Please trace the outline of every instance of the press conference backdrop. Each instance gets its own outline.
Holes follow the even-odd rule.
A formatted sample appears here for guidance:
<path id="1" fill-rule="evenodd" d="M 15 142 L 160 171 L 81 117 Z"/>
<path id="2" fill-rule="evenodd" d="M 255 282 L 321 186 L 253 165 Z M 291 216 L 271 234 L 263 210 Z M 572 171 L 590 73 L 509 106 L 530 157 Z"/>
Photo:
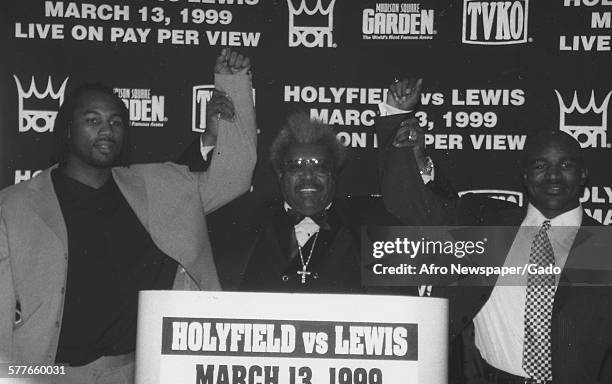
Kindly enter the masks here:
<path id="1" fill-rule="evenodd" d="M 378 194 L 373 119 L 393 77 L 412 76 L 426 79 L 417 117 L 427 132 L 427 142 L 438 171 L 445 174 L 459 191 L 474 191 L 525 204 L 518 160 L 527 135 L 545 129 L 561 129 L 580 140 L 591 173 L 582 201 L 588 213 L 605 224 L 612 224 L 612 134 L 608 134 L 611 91 L 611 0 L 489 1 L 457 0 L 453 1 L 383 2 L 364 0 L 154 0 L 70 2 L 66 1 L 2 1 L 1 17 L 3 58 L 0 62 L 0 181 L 2 187 L 26 180 L 49 165 L 54 117 L 67 91 L 82 82 L 106 82 L 129 107 L 134 162 L 172 161 L 205 127 L 205 104 L 213 85 L 213 61 L 222 46 L 231 46 L 252 57 L 259 136 L 260 159 L 250 196 L 243 198 L 242 205 L 277 193 L 276 181 L 266 160 L 270 142 L 290 112 L 301 110 L 336 127 L 340 139 L 349 149 L 349 161 L 339 183 L 339 195 L 365 196 Z"/>

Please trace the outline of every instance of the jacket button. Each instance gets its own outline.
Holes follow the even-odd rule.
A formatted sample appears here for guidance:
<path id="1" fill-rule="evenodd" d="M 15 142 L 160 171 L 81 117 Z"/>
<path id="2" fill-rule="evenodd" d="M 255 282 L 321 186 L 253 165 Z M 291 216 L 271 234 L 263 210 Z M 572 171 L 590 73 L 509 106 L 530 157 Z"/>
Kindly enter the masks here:
<path id="1" fill-rule="evenodd" d="M 59 328 L 60 324 L 59 320 L 58 322 L 57 320 L 55 323 L 55 326 Z"/>
<path id="2" fill-rule="evenodd" d="M 62 295 L 63 294 L 65 293 L 65 289 L 63 286 L 60 291 Z"/>
<path id="3" fill-rule="evenodd" d="M 281 279 L 282 279 L 283 282 L 287 282 L 289 280 L 289 276 L 287 275 L 282 275 Z"/>

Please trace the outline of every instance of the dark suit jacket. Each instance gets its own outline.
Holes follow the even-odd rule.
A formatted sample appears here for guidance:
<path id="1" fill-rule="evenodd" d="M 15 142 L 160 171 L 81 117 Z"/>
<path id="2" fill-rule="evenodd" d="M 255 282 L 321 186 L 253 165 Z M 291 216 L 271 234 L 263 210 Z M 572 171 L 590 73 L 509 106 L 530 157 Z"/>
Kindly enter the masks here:
<path id="1" fill-rule="evenodd" d="M 311 273 L 303 284 L 297 271 L 303 269 L 293 229 L 294 224 L 280 202 L 276 202 L 267 212 L 267 217 L 263 218 L 252 248 L 240 287 L 241 290 L 256 291 L 346 293 L 362 293 L 360 272 L 359 237 L 359 226 L 349 224 L 350 220 L 340 201 L 335 201 L 328 211 L 329 230 L 320 229 L 308 268 Z M 305 247 L 303 258 L 307 259 L 311 245 L 314 240 L 314 236 Z"/>
<path id="2" fill-rule="evenodd" d="M 591 271 L 572 267 L 580 264 L 580 258 L 588 255 L 580 253 L 581 245 L 588 244 L 593 231 L 589 226 L 600 225 L 584 213 L 582 224 L 566 262 L 554 300 L 552 324 L 552 355 L 554 383 L 582 383 L 609 382 L 612 338 L 612 289 L 610 275 L 600 271 Z M 382 187 L 385 204 L 391 213 L 404 222 L 411 222 L 412 215 L 416 212 L 418 217 L 425 217 L 427 225 L 463 225 L 508 226 L 506 233 L 498 233 L 498 238 L 488 242 L 497 245 L 497 261 L 475 261 L 502 266 L 525 213 L 524 209 L 502 201 L 470 195 L 460 198 L 450 199 L 432 193 L 432 189 L 424 187 L 419 177 L 411 150 L 394 148 L 390 144 L 396 128 L 403 117 L 394 116 L 378 120 L 376 125 L 379 141 L 383 147 L 381 154 L 381 168 L 386 173 Z M 451 299 L 451 324 L 457 329 L 469 329 L 472 320 L 488 299 L 494 286 L 494 282 L 481 286 L 441 290 Z M 466 337 L 466 350 L 474 353 L 473 338 Z M 602 286 L 579 286 L 580 282 L 601 281 Z M 392 189 L 397 193 L 384 193 Z"/>
<path id="3" fill-rule="evenodd" d="M 296 272 L 302 268 L 293 229 L 294 225 L 284 209 L 282 199 L 274 199 L 266 203 L 239 201 L 235 203 L 250 213 L 249 221 L 235 215 L 235 219 L 216 220 L 211 223 L 211 236 L 214 254 L 218 264 L 222 283 L 225 289 L 235 289 L 251 291 L 289 292 L 408 294 L 417 294 L 417 289 L 387 289 L 362 286 L 361 277 L 360 236 L 361 224 L 395 225 L 399 222 L 384 210 L 381 200 L 365 198 L 336 199 L 328 211 L 328 222 L 331 230 L 320 230 L 308 269 L 313 274 L 308 276 L 306 285 L 301 283 L 301 278 Z M 308 242 L 303 255 L 307 259 L 310 247 Z M 228 267 L 221 267 L 222 263 Z"/>

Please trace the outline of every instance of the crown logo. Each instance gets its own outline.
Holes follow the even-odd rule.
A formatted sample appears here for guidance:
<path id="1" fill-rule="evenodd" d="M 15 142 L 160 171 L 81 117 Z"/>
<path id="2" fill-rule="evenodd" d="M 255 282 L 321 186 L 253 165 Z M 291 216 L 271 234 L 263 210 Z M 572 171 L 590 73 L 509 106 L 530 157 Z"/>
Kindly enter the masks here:
<path id="1" fill-rule="evenodd" d="M 333 38 L 333 10 L 336 0 L 332 0 L 326 8 L 322 5 L 322 0 L 318 0 L 313 9 L 309 9 L 306 3 L 307 0 L 300 0 L 300 5 L 296 8 L 292 2 L 296 0 L 287 0 L 289 12 L 289 47 L 296 47 L 302 45 L 308 48 L 319 47 L 334 47 Z M 323 26 L 317 25 L 317 23 L 312 23 L 315 25 L 296 25 L 295 20 L 295 16 L 299 16 L 303 14 L 310 16 L 318 15 L 327 17 L 327 24 Z"/>
<path id="2" fill-rule="evenodd" d="M 608 148 L 607 137 L 607 117 L 609 100 L 612 95 L 612 90 L 607 94 L 600 106 L 597 106 L 595 99 L 594 91 L 592 89 L 590 99 L 588 103 L 585 107 L 581 106 L 578 100 L 577 91 L 574 91 L 573 98 L 569 106 L 567 106 L 559 92 L 555 88 L 555 92 L 559 103 L 559 129 L 571 135 L 580 143 L 582 148 L 593 147 Z M 599 115 L 601 124 L 596 124 L 588 125 L 584 124 L 578 125 L 568 124 L 566 120 L 566 116 L 573 113 L 586 114 L 591 113 Z"/>
<path id="3" fill-rule="evenodd" d="M 48 78 L 46 89 L 42 92 L 37 89 L 33 75 L 31 78 L 29 89 L 25 92 L 19 79 L 13 74 L 17 86 L 18 96 L 18 104 L 19 132 L 25 132 L 31 129 L 39 133 L 52 131 L 55 118 L 57 114 L 57 110 L 37 109 L 24 109 L 24 100 L 30 100 L 34 95 L 37 100 L 50 100 L 57 101 L 57 108 L 63 104 L 65 88 L 69 77 L 65 79 L 58 90 L 54 91 L 50 75 Z"/>

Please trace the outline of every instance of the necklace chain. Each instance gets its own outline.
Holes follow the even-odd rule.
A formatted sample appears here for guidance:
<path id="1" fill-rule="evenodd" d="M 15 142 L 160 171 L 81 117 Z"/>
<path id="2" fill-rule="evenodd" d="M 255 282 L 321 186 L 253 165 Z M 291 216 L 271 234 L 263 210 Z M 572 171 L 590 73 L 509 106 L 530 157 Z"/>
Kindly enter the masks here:
<path id="1" fill-rule="evenodd" d="M 297 273 L 301 275 L 301 282 L 303 285 L 306 281 L 306 276 L 311 274 L 307 269 L 308 266 L 311 260 L 318 236 L 319 232 L 316 232 L 310 251 L 307 259 L 304 262 L 304 257 L 302 251 L 302 247 L 298 246 L 298 251 L 299 253 L 302 266 L 302 270 L 301 271 L 297 271 Z"/>

